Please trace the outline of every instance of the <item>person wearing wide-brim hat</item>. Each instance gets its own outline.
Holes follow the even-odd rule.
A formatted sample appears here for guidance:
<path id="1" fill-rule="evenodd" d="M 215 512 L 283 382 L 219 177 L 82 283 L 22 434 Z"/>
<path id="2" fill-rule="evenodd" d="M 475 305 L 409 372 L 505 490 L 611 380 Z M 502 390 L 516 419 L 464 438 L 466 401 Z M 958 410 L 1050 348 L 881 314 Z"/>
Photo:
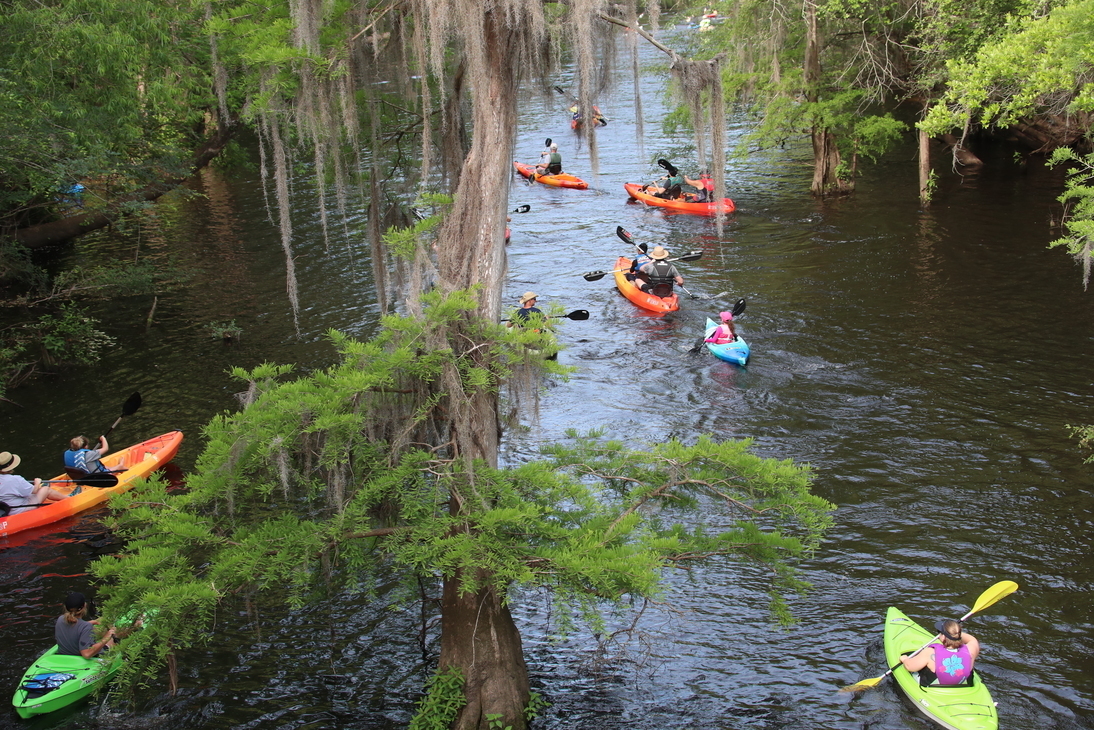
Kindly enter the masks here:
<path id="1" fill-rule="evenodd" d="M 0 506 L 0 514 L 16 514 L 26 511 L 47 500 L 65 499 L 68 495 L 53 489 L 39 478 L 35 478 L 32 483 L 22 477 L 12 473 L 19 465 L 21 461 L 20 456 L 4 450 L 0 455 Z"/>
<path id="2" fill-rule="evenodd" d="M 521 306 L 513 315 L 507 326 L 522 325 L 526 323 L 533 315 L 537 315 L 542 318 L 544 315 L 542 311 L 535 306 L 538 298 L 536 293 L 531 291 L 527 291 L 520 297 L 519 302 Z"/>
<path id="3" fill-rule="evenodd" d="M 641 266 L 637 271 L 644 276 L 644 280 L 638 285 L 642 290 L 663 298 L 671 296 L 673 292 L 673 284 L 683 286 L 684 280 L 674 265 L 668 261 L 669 253 L 666 249 L 659 245 L 649 251 L 648 255 L 651 261 Z"/>

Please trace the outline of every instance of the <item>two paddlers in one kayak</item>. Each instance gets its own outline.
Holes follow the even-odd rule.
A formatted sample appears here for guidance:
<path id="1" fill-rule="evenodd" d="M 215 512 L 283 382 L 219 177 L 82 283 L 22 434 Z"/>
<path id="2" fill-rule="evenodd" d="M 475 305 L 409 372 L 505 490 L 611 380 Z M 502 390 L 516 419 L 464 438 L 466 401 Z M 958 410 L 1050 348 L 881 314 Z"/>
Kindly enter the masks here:
<path id="1" fill-rule="evenodd" d="M 663 298 L 673 295 L 673 285 L 683 286 L 684 280 L 673 263 L 667 261 L 670 253 L 663 247 L 658 245 L 647 253 L 643 253 L 632 262 L 631 271 L 627 276 L 628 280 L 633 281 L 638 288 L 647 293 Z"/>

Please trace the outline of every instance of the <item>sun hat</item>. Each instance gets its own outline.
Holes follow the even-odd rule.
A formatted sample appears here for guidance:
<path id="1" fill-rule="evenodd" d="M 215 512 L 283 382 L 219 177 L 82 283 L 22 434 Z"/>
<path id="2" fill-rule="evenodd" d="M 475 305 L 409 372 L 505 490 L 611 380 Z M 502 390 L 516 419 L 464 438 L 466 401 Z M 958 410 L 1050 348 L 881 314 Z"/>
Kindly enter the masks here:
<path id="1" fill-rule="evenodd" d="M 733 320 L 733 316 L 732 312 L 728 311 L 724 311 L 720 313 L 721 320 L 724 322 L 731 321 Z"/>
<path id="2" fill-rule="evenodd" d="M 76 592 L 72 592 L 66 597 L 65 604 L 66 609 L 78 609 L 82 607 L 87 603 L 85 597 L 82 593 Z"/>
<path id="3" fill-rule="evenodd" d="M 538 298 L 537 294 L 531 291 L 527 291 L 521 296 L 519 300 L 520 304 L 523 304 L 527 302 Z"/>
<path id="4" fill-rule="evenodd" d="M 21 460 L 19 456 L 6 451 L 0 452 L 0 473 L 8 473 L 15 469 L 19 464 Z"/>
<path id="5" fill-rule="evenodd" d="M 648 254 L 651 259 L 658 260 L 662 260 L 668 258 L 669 254 L 662 246 L 658 245 L 653 248 Z"/>

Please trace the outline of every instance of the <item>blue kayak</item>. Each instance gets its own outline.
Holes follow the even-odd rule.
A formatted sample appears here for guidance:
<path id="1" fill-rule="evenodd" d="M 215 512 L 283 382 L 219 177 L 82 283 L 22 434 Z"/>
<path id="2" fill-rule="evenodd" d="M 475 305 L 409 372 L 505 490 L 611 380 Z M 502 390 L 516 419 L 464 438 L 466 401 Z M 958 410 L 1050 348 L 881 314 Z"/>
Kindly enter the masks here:
<path id="1" fill-rule="evenodd" d="M 750 356 L 750 348 L 739 334 L 735 342 L 718 345 L 709 342 L 705 343 L 710 352 L 723 361 L 731 362 L 741 366 L 745 366 Z M 718 324 L 707 317 L 706 323 L 705 336 L 710 337 Z"/>

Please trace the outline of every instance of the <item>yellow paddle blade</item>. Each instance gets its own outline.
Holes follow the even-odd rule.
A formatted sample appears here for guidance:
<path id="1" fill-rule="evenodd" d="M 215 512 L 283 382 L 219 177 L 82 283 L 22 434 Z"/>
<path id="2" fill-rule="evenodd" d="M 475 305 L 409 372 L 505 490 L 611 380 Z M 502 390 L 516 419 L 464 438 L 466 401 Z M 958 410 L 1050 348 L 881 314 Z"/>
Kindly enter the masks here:
<path id="1" fill-rule="evenodd" d="M 863 680 L 853 685 L 844 687 L 839 690 L 841 692 L 855 692 L 860 691 L 877 686 L 888 674 L 887 672 L 886 674 L 878 677 Z"/>
<path id="2" fill-rule="evenodd" d="M 992 605 L 1001 599 L 1016 591 L 1019 587 L 1016 582 L 1007 580 L 998 582 L 982 593 L 966 617 L 979 612 Z"/>

